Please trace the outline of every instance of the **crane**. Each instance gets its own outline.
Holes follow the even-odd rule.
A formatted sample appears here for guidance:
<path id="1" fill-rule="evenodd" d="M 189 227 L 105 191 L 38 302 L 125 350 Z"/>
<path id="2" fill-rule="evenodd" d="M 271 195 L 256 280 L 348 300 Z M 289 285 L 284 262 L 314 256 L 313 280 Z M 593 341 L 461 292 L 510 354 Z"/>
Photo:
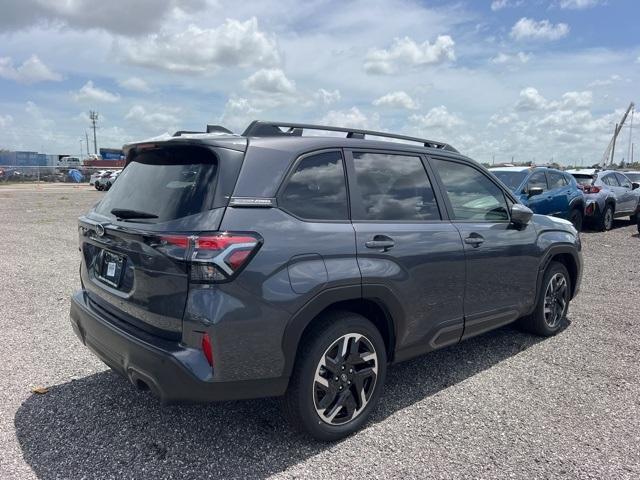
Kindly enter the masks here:
<path id="1" fill-rule="evenodd" d="M 614 134 L 605 151 L 602 158 L 600 164 L 603 169 L 607 166 L 608 163 L 612 163 L 615 151 L 615 146 L 616 140 L 620 132 L 629 113 L 633 110 L 635 105 L 632 101 L 629 106 L 625 112 L 620 122 L 616 126 L 614 130 Z M 610 162 L 608 161 L 610 156 Z"/>

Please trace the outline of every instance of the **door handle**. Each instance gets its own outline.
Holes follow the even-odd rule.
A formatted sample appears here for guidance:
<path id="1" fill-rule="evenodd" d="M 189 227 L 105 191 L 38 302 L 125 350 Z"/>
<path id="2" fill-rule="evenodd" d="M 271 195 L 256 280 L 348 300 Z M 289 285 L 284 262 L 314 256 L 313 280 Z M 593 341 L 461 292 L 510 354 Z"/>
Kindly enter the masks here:
<path id="1" fill-rule="evenodd" d="M 484 238 L 480 235 L 476 233 L 472 233 L 467 237 L 464 240 L 465 243 L 473 246 L 476 247 L 480 246 L 484 241 Z"/>
<path id="2" fill-rule="evenodd" d="M 385 252 L 391 248 L 394 247 L 395 243 L 393 239 L 386 235 L 375 235 L 372 240 L 366 242 L 365 245 L 367 248 L 374 249 L 381 249 Z"/>

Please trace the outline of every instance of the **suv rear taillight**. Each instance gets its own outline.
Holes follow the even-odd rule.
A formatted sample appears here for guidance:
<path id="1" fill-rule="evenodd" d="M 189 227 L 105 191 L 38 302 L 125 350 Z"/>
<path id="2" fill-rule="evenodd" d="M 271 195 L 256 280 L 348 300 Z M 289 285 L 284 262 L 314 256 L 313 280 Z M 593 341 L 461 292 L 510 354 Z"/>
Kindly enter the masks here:
<path id="1" fill-rule="evenodd" d="M 587 185 L 579 185 L 579 189 L 580 187 L 582 189 L 584 193 L 588 194 L 595 193 L 599 193 L 601 189 L 599 186 Z"/>
<path id="2" fill-rule="evenodd" d="M 172 258 L 183 260 L 190 265 L 190 278 L 192 282 L 203 283 L 216 283 L 230 281 L 246 266 L 262 244 L 262 239 L 257 233 L 249 233 L 217 232 L 197 235 L 163 235 L 158 238 L 159 242 L 154 242 L 153 246 Z"/>

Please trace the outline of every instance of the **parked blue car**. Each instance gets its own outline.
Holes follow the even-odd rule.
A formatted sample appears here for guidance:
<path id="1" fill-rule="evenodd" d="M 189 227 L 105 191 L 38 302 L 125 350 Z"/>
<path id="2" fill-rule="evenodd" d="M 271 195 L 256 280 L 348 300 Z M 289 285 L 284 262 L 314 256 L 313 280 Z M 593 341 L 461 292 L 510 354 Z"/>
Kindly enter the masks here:
<path id="1" fill-rule="evenodd" d="M 584 195 L 573 176 L 565 172 L 545 167 L 497 167 L 489 170 L 514 193 L 521 203 L 532 209 L 535 213 L 563 218 L 569 220 L 577 230 L 581 230 L 583 221 L 584 209 Z"/>

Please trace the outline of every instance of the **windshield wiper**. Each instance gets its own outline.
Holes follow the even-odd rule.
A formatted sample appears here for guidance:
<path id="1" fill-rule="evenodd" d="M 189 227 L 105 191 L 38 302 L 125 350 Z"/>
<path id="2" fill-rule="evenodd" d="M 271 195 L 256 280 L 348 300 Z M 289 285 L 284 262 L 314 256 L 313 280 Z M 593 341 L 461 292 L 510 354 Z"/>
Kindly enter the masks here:
<path id="1" fill-rule="evenodd" d="M 133 218 L 149 219 L 158 218 L 158 215 L 146 212 L 136 210 L 115 208 L 111 210 L 111 214 L 115 216 L 120 219 L 135 219 Z"/>

